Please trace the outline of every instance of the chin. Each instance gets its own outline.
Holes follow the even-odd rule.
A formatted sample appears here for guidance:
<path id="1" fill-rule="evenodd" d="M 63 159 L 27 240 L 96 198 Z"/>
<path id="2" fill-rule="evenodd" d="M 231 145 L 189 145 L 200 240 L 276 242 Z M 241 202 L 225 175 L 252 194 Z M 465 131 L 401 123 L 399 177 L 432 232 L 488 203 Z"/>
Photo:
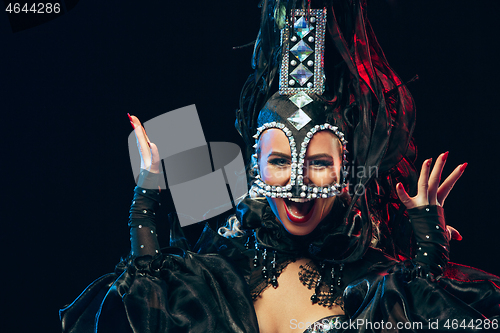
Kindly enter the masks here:
<path id="1" fill-rule="evenodd" d="M 294 199 L 272 198 L 267 197 L 267 199 L 274 213 L 283 226 L 291 235 L 302 236 L 310 234 L 318 225 L 330 212 L 334 204 L 335 197 L 323 199 L 314 199 L 310 200 L 298 199 L 295 202 Z"/>

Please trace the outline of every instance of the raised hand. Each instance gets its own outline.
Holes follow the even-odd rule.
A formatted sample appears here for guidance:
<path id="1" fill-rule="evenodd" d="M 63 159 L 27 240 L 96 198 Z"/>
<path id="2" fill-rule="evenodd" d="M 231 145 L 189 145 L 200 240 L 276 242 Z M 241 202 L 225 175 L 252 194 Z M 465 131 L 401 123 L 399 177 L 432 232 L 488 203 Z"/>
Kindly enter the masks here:
<path id="1" fill-rule="evenodd" d="M 453 171 L 444 181 L 440 186 L 442 172 L 448 156 L 448 152 L 445 152 L 438 157 L 431 173 L 430 171 L 432 159 L 428 159 L 424 161 L 422 167 L 418 182 L 418 191 L 416 196 L 410 197 L 401 183 L 397 183 L 396 190 L 399 198 L 406 207 L 408 209 L 429 205 L 436 205 L 442 207 L 448 195 L 457 181 L 462 175 L 467 166 L 467 162 L 456 167 Z M 447 228 L 451 239 L 461 240 L 462 238 L 456 229 L 448 226 Z"/>
<path id="2" fill-rule="evenodd" d="M 153 173 L 159 173 L 159 161 L 160 161 L 158 149 L 156 145 L 150 141 L 147 135 L 145 130 L 137 117 L 127 114 L 129 118 L 131 124 L 134 129 L 137 140 L 138 149 L 140 153 L 141 159 L 141 168 Z"/>

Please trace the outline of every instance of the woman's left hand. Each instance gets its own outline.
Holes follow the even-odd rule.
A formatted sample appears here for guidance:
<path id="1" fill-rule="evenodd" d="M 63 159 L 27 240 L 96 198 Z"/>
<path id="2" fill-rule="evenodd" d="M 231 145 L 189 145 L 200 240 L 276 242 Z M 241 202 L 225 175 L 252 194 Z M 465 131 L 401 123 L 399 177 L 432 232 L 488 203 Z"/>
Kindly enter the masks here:
<path id="1" fill-rule="evenodd" d="M 456 167 L 452 173 L 451 173 L 440 186 L 442 172 L 448 156 L 448 152 L 445 152 L 438 157 L 433 169 L 430 173 L 432 159 L 425 160 L 422 167 L 418 182 L 418 191 L 416 196 L 410 197 L 401 183 L 397 183 L 396 190 L 399 198 L 406 207 L 408 209 L 429 205 L 443 206 L 445 200 L 455 184 L 462 175 L 467 166 L 467 162 Z M 459 240 L 462 238 L 456 229 L 449 227 L 450 238 Z"/>
<path id="2" fill-rule="evenodd" d="M 439 156 L 429 177 L 429 175 L 432 159 L 425 160 L 423 164 L 418 182 L 418 192 L 416 196 L 410 197 L 401 183 L 398 183 L 396 187 L 397 193 L 402 203 L 409 209 L 427 205 L 436 205 L 442 207 L 446 198 L 457 181 L 462 175 L 467 165 L 467 162 L 456 167 L 454 171 L 448 176 L 444 182 L 440 185 L 442 171 L 449 153 L 447 151 Z"/>

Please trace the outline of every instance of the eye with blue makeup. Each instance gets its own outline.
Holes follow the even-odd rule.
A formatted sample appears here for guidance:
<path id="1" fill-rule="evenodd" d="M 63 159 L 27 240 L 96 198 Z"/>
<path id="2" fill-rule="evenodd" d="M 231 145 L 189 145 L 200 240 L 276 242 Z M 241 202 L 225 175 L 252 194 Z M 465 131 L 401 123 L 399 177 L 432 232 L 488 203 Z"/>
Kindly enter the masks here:
<path id="1" fill-rule="evenodd" d="M 334 163 L 333 157 L 327 154 L 315 154 L 315 155 L 307 157 L 305 163 L 306 167 L 311 167 L 315 169 L 322 169 L 331 167 L 335 164 Z"/>
<path id="2" fill-rule="evenodd" d="M 321 159 L 317 160 L 314 160 L 308 161 L 307 165 L 310 166 L 311 166 L 317 169 L 325 168 L 333 166 L 333 161 L 329 160 Z"/>
<path id="3" fill-rule="evenodd" d="M 268 158 L 267 163 L 280 168 L 285 168 L 290 166 L 291 164 L 291 156 L 285 153 L 275 151 L 270 154 Z"/>
<path id="4" fill-rule="evenodd" d="M 268 160 L 268 163 L 275 166 L 284 168 L 290 166 L 291 162 L 290 159 L 283 158 L 279 157 L 281 158 L 272 158 Z"/>

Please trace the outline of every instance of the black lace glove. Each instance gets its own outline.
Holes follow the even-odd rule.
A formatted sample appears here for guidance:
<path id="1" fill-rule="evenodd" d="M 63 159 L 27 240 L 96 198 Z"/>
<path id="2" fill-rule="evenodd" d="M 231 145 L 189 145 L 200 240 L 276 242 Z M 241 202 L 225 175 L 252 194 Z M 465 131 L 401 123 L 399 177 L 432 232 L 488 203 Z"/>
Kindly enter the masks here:
<path id="1" fill-rule="evenodd" d="M 141 170 L 137 185 L 134 190 L 134 196 L 130 210 L 129 223 L 131 239 L 131 255 L 138 257 L 148 255 L 154 256 L 160 252 L 160 249 L 157 238 L 155 222 L 155 212 L 160 203 L 159 190 L 152 190 L 149 188 L 156 188 L 159 181 L 160 174 L 155 173 L 151 173 L 146 170 Z"/>
<path id="2" fill-rule="evenodd" d="M 418 248 L 415 258 L 416 263 L 436 275 L 441 275 L 449 260 L 449 241 L 446 226 L 443 207 L 428 205 L 411 209 L 408 212 L 413 229 Z"/>

